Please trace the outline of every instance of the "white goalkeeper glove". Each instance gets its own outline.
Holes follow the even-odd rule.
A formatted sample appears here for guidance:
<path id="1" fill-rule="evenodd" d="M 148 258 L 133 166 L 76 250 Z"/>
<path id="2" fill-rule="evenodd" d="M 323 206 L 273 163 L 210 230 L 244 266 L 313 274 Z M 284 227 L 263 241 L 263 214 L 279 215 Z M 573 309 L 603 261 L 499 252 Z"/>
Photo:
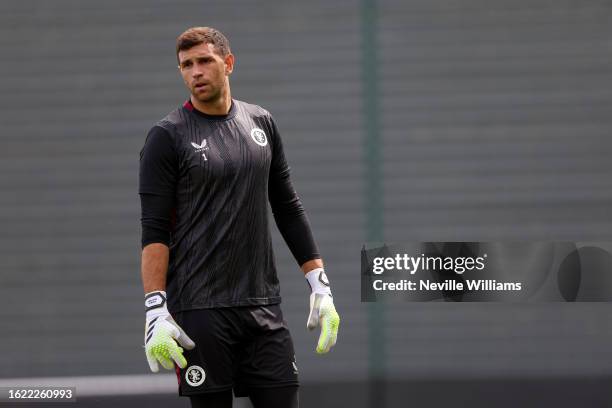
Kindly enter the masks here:
<path id="1" fill-rule="evenodd" d="M 327 353 L 336 343 L 340 319 L 333 303 L 329 282 L 323 268 L 317 268 L 308 272 L 305 276 L 312 291 L 310 298 L 310 311 L 307 322 L 307 327 L 310 331 L 320 326 L 321 330 L 316 349 L 317 353 L 322 354 Z"/>
<path id="2" fill-rule="evenodd" d="M 194 349 L 195 344 L 180 327 L 174 320 L 167 310 L 166 301 L 166 293 L 163 291 L 156 291 L 145 294 L 146 321 L 145 330 L 145 350 L 147 361 L 152 372 L 159 372 L 158 361 L 166 369 L 173 369 L 175 363 L 182 368 L 186 368 L 187 362 L 183 355 L 181 346 L 188 350 Z"/>

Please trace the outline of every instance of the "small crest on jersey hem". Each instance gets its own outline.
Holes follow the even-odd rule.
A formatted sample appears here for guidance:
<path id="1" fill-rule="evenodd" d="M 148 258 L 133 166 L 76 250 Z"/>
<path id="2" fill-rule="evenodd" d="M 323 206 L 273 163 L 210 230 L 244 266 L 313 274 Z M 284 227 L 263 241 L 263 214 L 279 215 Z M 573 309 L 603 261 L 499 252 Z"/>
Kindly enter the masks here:
<path id="1" fill-rule="evenodd" d="M 195 365 L 191 365 L 193 366 L 188 367 L 185 373 L 185 379 L 188 384 L 193 387 L 199 386 L 203 384 L 206 378 L 206 373 L 202 367 Z"/>

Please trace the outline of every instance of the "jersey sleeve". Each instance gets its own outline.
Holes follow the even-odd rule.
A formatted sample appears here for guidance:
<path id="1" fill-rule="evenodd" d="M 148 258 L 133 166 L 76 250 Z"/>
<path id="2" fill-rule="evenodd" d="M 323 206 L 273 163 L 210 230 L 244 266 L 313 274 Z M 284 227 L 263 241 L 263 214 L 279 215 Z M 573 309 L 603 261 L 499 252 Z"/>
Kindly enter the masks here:
<path id="1" fill-rule="evenodd" d="M 144 146 L 140 153 L 139 193 L 143 193 L 170 196 L 175 196 L 175 191 L 176 183 L 178 176 L 178 155 L 172 139 L 168 131 L 159 126 L 154 126 L 148 133 Z"/>
<path id="2" fill-rule="evenodd" d="M 149 132 L 143 148 L 140 153 L 139 190 L 141 205 L 141 223 L 142 229 L 141 244 L 143 248 L 147 245 L 153 243 L 162 243 L 168 246 L 170 241 L 172 213 L 174 206 L 175 188 L 178 175 L 178 156 L 170 135 L 165 129 L 155 125 Z"/>
<path id="3" fill-rule="evenodd" d="M 282 142 L 277 128 L 272 118 L 270 117 L 272 133 L 270 139 L 272 150 L 272 156 L 268 187 L 268 197 L 277 226 L 294 257 L 300 266 L 310 260 L 321 257 L 311 229 L 309 221 L 300 199 L 291 182 L 289 166 L 285 157 Z"/>

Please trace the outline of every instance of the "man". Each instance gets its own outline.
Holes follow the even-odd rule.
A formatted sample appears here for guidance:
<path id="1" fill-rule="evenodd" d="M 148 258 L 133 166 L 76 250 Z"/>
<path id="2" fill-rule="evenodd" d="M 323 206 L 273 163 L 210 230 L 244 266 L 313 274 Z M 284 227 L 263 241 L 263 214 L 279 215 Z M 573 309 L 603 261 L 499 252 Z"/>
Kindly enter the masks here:
<path id="1" fill-rule="evenodd" d="M 178 36 L 176 50 L 180 73 L 191 94 L 189 100 L 160 121 L 150 130 L 141 153 L 139 189 L 142 211 L 142 275 L 146 307 L 145 352 L 151 371 L 158 372 L 158 362 L 166 369 L 176 368 L 180 395 L 189 396 L 193 407 L 232 407 L 232 390 L 236 396 L 249 396 L 255 407 L 285 408 L 298 406 L 298 380 L 293 344 L 279 305 L 281 300 L 268 223 L 267 206 L 269 201 L 278 228 L 304 274 L 311 290 L 307 328 L 321 327 L 316 352 L 325 354 L 336 342 L 339 319 L 333 304 L 329 283 L 303 207 L 292 185 L 278 130 L 269 112 L 258 106 L 232 99 L 229 81 L 235 63 L 228 41 L 222 33 L 210 27 L 194 27 Z"/>

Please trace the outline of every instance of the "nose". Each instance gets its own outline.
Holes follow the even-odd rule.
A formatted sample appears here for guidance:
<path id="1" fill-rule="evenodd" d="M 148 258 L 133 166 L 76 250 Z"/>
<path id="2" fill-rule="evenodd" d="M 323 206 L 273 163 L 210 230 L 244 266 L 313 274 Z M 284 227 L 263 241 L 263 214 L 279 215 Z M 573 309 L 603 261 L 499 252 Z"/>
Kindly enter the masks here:
<path id="1" fill-rule="evenodd" d="M 202 72 L 197 69 L 194 69 L 192 73 L 192 77 L 195 79 L 199 78 L 203 75 Z"/>
<path id="2" fill-rule="evenodd" d="M 194 78 L 198 78 L 202 76 L 203 74 L 199 67 L 196 64 L 192 70 L 192 77 Z"/>

